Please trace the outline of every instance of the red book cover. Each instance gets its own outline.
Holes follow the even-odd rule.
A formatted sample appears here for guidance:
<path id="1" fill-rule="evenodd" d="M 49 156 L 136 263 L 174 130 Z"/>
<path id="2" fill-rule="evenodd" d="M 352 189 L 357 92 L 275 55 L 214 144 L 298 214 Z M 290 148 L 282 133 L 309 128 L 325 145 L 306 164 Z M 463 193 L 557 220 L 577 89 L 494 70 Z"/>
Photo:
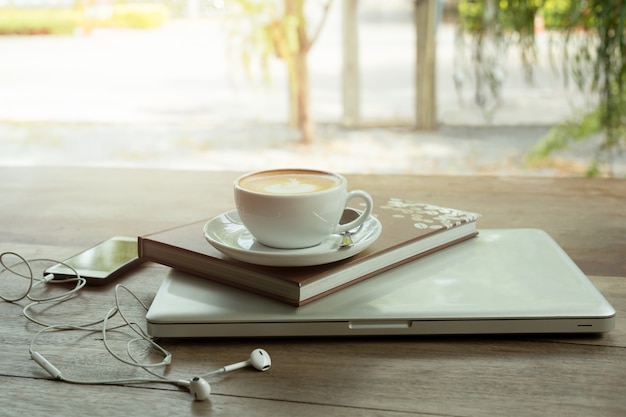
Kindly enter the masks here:
<path id="1" fill-rule="evenodd" d="M 388 198 L 380 205 L 375 205 L 373 213 L 382 224 L 382 233 L 368 248 L 350 258 L 323 265 L 292 267 L 266 266 L 243 262 L 229 257 L 216 249 L 206 240 L 203 231 L 208 219 L 139 237 L 139 255 L 142 260 L 155 262 L 208 279 L 267 296 L 297 306 L 302 305 L 391 268 L 477 235 L 476 224 L 479 214 L 428 204 L 411 202 L 397 198 Z"/>

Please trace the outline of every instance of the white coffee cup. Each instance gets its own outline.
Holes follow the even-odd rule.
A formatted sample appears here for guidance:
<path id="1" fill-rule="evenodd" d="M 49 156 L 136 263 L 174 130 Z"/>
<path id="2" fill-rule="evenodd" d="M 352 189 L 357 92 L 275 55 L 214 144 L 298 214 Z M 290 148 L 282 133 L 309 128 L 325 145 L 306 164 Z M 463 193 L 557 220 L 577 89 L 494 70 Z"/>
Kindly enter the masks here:
<path id="1" fill-rule="evenodd" d="M 284 249 L 292 249 L 310 247 L 320 244 L 332 234 L 345 232 L 361 225 L 370 216 L 373 206 L 372 198 L 367 192 L 360 190 L 347 191 L 347 179 L 341 175 L 329 171 L 302 169 L 277 169 L 249 173 L 236 179 L 234 185 L 234 194 L 237 211 L 243 224 L 258 241 L 267 246 Z M 360 197 L 365 203 L 365 209 L 358 218 L 346 224 L 339 224 L 341 216 L 349 201 Z"/>

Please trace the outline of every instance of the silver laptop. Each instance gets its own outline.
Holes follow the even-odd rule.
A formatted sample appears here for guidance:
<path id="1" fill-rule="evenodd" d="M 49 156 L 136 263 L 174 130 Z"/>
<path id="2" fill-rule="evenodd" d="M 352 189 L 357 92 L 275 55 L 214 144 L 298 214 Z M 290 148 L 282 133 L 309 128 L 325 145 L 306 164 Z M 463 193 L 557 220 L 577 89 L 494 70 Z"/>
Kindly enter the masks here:
<path id="1" fill-rule="evenodd" d="M 146 316 L 148 332 L 155 337 L 187 338 L 192 337 L 259 337 L 476 334 L 555 333 L 597 333 L 610 331 L 614 326 L 615 310 L 553 239 L 543 231 L 535 229 L 505 229 L 501 230 L 481 230 L 479 236 L 388 271 L 301 307 L 295 307 L 267 298 L 173 270 L 163 282 Z"/>

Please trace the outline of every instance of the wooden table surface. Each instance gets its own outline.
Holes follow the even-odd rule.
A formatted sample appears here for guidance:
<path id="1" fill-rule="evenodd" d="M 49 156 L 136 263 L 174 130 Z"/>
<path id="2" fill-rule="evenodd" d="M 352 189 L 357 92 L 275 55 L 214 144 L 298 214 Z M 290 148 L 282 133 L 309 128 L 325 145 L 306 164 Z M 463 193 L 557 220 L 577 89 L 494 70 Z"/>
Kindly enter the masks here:
<path id="1" fill-rule="evenodd" d="M 167 385 L 115 386 L 80 386 L 54 381 L 29 358 L 28 345 L 39 327 L 22 316 L 23 303 L 0 303 L 2 354 L 0 360 L 0 415 L 39 416 L 74 415 L 104 416 L 169 415 L 254 416 L 434 416 L 626 416 L 626 206 L 626 180 L 553 178 L 347 175 L 352 188 L 393 191 L 403 198 L 480 212 L 479 228 L 537 227 L 548 231 L 591 279 L 617 311 L 616 329 L 603 335 L 337 338 L 210 340 L 164 340 L 162 344 L 174 354 L 169 376 L 181 380 L 246 358 L 254 347 L 263 347 L 272 355 L 273 367 L 265 374 L 249 368 L 210 379 L 213 391 L 210 401 L 194 402 L 187 391 Z M 0 251 L 16 251 L 26 257 L 63 259 L 114 235 L 137 236 L 205 218 L 232 208 L 231 183 L 238 173 L 84 168 L 4 168 L 0 168 Z M 101 335 L 70 331 L 43 334 L 36 347 L 66 375 L 77 378 L 113 378 L 145 375 L 110 358 L 102 346 Z M 113 304 L 113 286 L 86 288 L 78 297 L 58 306 L 36 309 L 37 316 L 56 323 L 80 322 L 101 318 Z M 149 304 L 169 268 L 147 263 L 121 281 Z M 141 321 L 145 312 L 128 298 L 129 311 Z M 2 281 L 1 291 L 11 290 L 12 282 Z M 126 340 L 121 333 L 111 337 L 116 344 Z"/>

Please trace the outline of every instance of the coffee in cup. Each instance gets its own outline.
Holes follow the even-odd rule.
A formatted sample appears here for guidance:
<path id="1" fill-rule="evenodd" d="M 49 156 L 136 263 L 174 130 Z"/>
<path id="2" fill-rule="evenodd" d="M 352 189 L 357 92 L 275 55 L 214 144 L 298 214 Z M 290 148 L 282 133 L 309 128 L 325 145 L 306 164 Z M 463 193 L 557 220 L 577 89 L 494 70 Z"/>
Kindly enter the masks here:
<path id="1" fill-rule="evenodd" d="M 341 175 L 329 171 L 302 169 L 278 169 L 254 172 L 239 177 L 234 184 L 234 194 L 237 210 L 242 223 L 259 242 L 267 246 L 284 249 L 304 248 L 318 245 L 332 234 L 345 232 L 361 225 L 370 216 L 373 206 L 372 198 L 367 192 L 359 190 L 347 192 L 347 180 Z M 339 221 L 348 201 L 360 197 L 365 203 L 365 209 L 358 218 L 341 226 Z"/>

